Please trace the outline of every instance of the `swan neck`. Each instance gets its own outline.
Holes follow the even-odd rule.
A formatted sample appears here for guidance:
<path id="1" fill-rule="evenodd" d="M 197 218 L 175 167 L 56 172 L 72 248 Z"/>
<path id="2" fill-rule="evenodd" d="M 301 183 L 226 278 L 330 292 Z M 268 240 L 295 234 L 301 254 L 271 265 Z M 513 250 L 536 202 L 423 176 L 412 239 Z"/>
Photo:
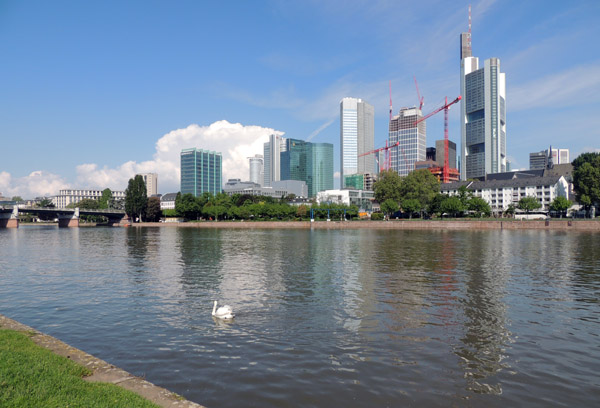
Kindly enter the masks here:
<path id="1" fill-rule="evenodd" d="M 213 307 L 212 315 L 215 315 L 217 305 L 217 301 L 215 301 Z"/>

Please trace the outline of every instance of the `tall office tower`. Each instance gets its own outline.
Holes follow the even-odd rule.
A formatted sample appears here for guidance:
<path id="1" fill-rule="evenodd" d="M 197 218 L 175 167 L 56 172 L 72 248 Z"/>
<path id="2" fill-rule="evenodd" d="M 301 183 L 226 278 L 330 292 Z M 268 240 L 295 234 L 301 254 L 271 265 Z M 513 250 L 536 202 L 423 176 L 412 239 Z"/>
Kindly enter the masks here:
<path id="1" fill-rule="evenodd" d="M 540 169 L 546 169 L 552 162 L 552 165 L 570 163 L 570 158 L 569 149 L 557 149 L 551 148 L 543 151 L 538 152 L 530 153 L 529 165 L 531 170 Z M 551 156 L 549 153 L 551 150 Z"/>
<path id="2" fill-rule="evenodd" d="M 269 142 L 264 143 L 264 187 L 271 187 L 273 181 L 277 181 L 281 180 L 280 175 L 280 154 L 286 150 L 285 141 L 286 139 L 280 136 L 272 134 L 274 135 L 270 135 Z"/>
<path id="3" fill-rule="evenodd" d="M 341 187 L 344 188 L 344 176 L 347 175 L 357 174 L 374 173 L 375 169 L 375 162 L 374 157 L 370 155 L 359 157 L 362 154 L 374 150 L 374 107 L 361 99 L 356 98 L 346 97 L 340 103 L 340 173 Z"/>
<path id="4" fill-rule="evenodd" d="M 151 197 L 152 195 L 156 195 L 158 194 L 157 181 L 157 174 L 155 173 L 141 173 L 143 174 L 139 174 L 143 179 L 145 183 L 147 192 L 147 197 Z"/>
<path id="5" fill-rule="evenodd" d="M 427 161 L 431 160 L 432 161 L 436 161 L 437 153 L 436 147 L 427 147 L 426 150 L 426 159 Z"/>
<path id="6" fill-rule="evenodd" d="M 307 179 L 307 183 L 309 191 L 309 197 L 314 197 L 318 192 L 333 189 L 333 144 L 327 143 L 310 143 L 307 150 L 311 160 L 308 160 Z"/>
<path id="7" fill-rule="evenodd" d="M 180 155 L 181 177 L 181 194 L 191 193 L 195 196 L 199 196 L 206 192 L 212 193 L 213 195 L 222 192 L 222 156 L 220 152 L 207 151 L 200 149 L 190 148 L 182 150 Z"/>
<path id="8" fill-rule="evenodd" d="M 453 169 L 457 169 L 456 152 L 456 143 L 449 140 L 448 143 L 448 154 L 449 168 Z M 444 152 L 445 148 L 444 144 L 444 140 L 436 140 L 435 145 L 436 143 L 436 152 L 440 152 L 436 156 L 435 162 L 436 161 L 440 167 L 444 167 L 444 159 L 445 155 Z"/>
<path id="9" fill-rule="evenodd" d="M 426 125 L 424 120 L 415 125 L 417 120 L 423 117 L 421 110 L 415 107 L 411 108 L 401 108 L 399 114 L 392 117 L 389 123 L 389 136 L 388 145 L 393 146 L 389 149 L 391 164 L 391 168 L 401 176 L 406 176 L 415 169 L 415 162 L 426 160 Z M 393 145 L 399 142 L 398 146 Z"/>
<path id="10" fill-rule="evenodd" d="M 281 153 L 280 174 L 281 180 L 295 180 L 304 181 L 308 184 L 307 177 L 308 161 L 310 157 L 307 150 L 312 143 L 296 139 L 287 138 L 285 141 L 285 150 Z"/>
<path id="11" fill-rule="evenodd" d="M 505 74 L 500 72 L 500 61 L 497 57 L 485 60 L 483 68 L 479 68 L 479 59 L 472 56 L 470 27 L 469 32 L 460 34 L 461 82 L 461 93 L 463 97 L 461 101 L 461 179 L 481 178 L 490 173 L 506 172 L 506 119 Z"/>
<path id="12" fill-rule="evenodd" d="M 264 182 L 264 161 L 262 155 L 257 154 L 253 157 L 248 157 L 249 163 L 249 180 L 254 183 L 261 185 L 261 187 Z"/>

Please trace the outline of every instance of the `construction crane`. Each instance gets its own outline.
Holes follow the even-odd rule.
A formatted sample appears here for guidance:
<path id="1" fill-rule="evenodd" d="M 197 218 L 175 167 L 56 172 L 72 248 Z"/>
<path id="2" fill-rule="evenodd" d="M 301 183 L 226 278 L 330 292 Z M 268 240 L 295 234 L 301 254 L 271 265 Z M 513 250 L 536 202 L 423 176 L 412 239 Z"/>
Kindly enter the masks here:
<path id="1" fill-rule="evenodd" d="M 391 161 L 389 155 L 389 149 L 393 148 L 394 147 L 399 146 L 399 141 L 394 144 L 390 146 L 388 146 L 388 142 L 386 140 L 386 145 L 383 147 L 364 153 L 359 155 L 358 157 L 361 157 L 372 154 L 375 154 L 381 151 L 385 151 L 385 161 L 384 166 L 380 166 L 380 170 L 388 170 L 391 166 Z"/>
<path id="2" fill-rule="evenodd" d="M 442 177 L 442 183 L 449 183 L 449 173 L 448 134 L 448 111 L 451 105 L 455 104 L 461 100 L 460 94 L 456 99 L 449 103 L 448 102 L 446 97 L 444 105 L 430 113 L 419 119 L 414 123 L 415 126 L 419 123 L 427 119 L 440 111 L 444 110 L 444 118 L 445 116 L 444 125 L 444 163 Z"/>

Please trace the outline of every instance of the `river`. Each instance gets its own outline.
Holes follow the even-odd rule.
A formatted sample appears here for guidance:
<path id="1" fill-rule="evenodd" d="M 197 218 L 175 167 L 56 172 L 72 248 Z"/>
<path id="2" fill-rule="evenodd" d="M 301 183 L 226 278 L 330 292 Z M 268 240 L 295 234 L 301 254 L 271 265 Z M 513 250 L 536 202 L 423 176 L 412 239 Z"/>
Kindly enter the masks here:
<path id="1" fill-rule="evenodd" d="M 600 233 L 545 231 L 461 231 L 225 229 L 167 228 L 85 228 L 59 229 L 54 226 L 25 226 L 0 231 L 0 313 L 33 327 L 207 407 L 255 407 L 517 406 L 593 406 L 600 400 Z M 215 320 L 211 315 L 213 299 L 232 306 L 237 317 L 231 323 Z"/>

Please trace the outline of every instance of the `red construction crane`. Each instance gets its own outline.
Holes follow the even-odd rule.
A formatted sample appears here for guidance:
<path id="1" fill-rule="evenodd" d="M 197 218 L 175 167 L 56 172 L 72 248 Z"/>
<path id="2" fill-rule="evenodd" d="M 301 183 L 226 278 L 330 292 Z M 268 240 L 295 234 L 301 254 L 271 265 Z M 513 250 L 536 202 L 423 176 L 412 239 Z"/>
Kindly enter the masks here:
<path id="1" fill-rule="evenodd" d="M 393 148 L 394 147 L 399 146 L 399 142 L 395 143 L 394 145 L 388 146 L 388 142 L 386 140 L 386 144 L 384 147 L 373 150 L 359 155 L 358 157 L 361 157 L 372 154 L 375 154 L 381 151 L 385 151 L 385 161 L 384 166 L 380 166 L 380 170 L 387 170 L 391 167 L 391 163 L 389 155 L 389 149 Z"/>
<path id="2" fill-rule="evenodd" d="M 415 76 L 414 75 L 414 80 L 418 97 L 419 103 L 419 109 L 421 110 L 424 104 L 424 97 L 421 97 L 419 90 L 417 81 Z"/>
<path id="3" fill-rule="evenodd" d="M 449 173 L 448 134 L 448 111 L 450 106 L 462 100 L 460 94 L 456 99 L 449 103 L 446 96 L 445 105 L 439 108 L 419 119 L 414 123 L 415 126 L 419 123 L 427 119 L 442 110 L 444 110 L 445 121 L 444 122 L 444 163 L 442 177 L 442 183 L 449 183 Z"/>

